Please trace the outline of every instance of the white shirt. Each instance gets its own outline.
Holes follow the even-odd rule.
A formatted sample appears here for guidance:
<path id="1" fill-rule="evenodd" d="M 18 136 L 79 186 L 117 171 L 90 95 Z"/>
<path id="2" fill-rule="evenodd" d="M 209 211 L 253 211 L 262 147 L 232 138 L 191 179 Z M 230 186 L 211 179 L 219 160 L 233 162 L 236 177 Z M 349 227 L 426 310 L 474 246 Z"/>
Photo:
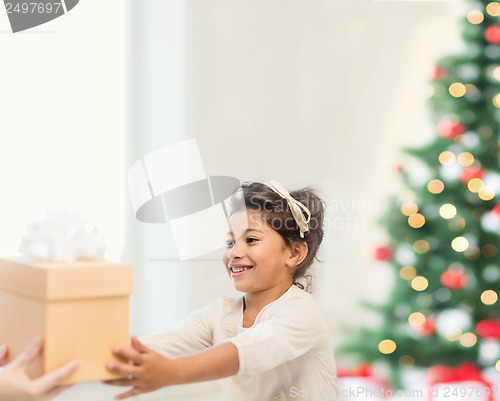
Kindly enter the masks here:
<path id="1" fill-rule="evenodd" d="M 277 400 L 326 401 L 336 401 L 336 369 L 329 332 L 320 309 L 310 294 L 293 285 L 280 298 L 265 306 L 259 313 L 252 327 L 243 328 L 243 298 L 220 297 L 205 307 L 193 312 L 176 327 L 154 335 L 141 338 L 141 342 L 155 351 L 168 357 L 180 356 L 203 350 L 210 346 L 229 341 L 235 345 L 238 351 L 239 369 L 236 375 L 222 380 L 227 401 L 273 401 Z"/>

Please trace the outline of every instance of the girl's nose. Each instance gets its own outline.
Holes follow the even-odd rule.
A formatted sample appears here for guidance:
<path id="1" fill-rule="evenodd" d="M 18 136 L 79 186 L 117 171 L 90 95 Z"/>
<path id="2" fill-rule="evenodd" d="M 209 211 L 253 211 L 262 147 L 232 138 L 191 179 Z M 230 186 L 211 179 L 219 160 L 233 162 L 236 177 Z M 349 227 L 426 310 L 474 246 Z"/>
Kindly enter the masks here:
<path id="1" fill-rule="evenodd" d="M 241 241 L 240 242 L 237 238 L 234 243 L 232 247 L 230 249 L 228 253 L 228 256 L 232 258 L 241 257 L 243 256 L 243 247 Z"/>

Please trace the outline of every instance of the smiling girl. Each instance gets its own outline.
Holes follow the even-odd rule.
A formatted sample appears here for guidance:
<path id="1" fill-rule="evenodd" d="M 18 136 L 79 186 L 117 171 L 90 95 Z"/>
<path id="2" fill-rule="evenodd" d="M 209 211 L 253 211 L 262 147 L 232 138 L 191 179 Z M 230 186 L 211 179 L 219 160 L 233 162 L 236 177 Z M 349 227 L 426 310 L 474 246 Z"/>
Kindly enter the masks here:
<path id="1" fill-rule="evenodd" d="M 138 340 L 132 336 L 132 349 L 114 348 L 114 354 L 128 360 L 129 364 L 109 363 L 107 368 L 128 378 L 107 382 L 111 384 L 134 387 L 115 398 L 120 399 L 157 389 L 169 385 L 222 379 L 227 401 L 261 401 L 301 399 L 331 401 L 336 399 L 336 372 L 330 336 L 320 308 L 305 289 L 309 289 L 310 277 L 307 272 L 314 260 L 323 238 L 324 203 L 310 188 L 289 192 L 275 180 L 264 183 L 245 183 L 233 197 L 233 206 L 231 210 L 226 245 L 222 260 L 235 288 L 244 294 L 238 298 L 221 297 L 207 306 L 192 313 L 174 329 Z"/>

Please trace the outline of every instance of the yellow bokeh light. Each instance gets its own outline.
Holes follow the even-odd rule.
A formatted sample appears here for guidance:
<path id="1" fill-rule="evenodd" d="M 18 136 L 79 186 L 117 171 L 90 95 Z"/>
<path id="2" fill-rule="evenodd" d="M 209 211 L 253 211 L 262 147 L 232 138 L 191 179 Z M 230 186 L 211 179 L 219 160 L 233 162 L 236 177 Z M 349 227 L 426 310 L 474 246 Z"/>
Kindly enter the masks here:
<path id="1" fill-rule="evenodd" d="M 462 332 L 460 329 L 454 328 L 450 328 L 445 331 L 445 337 L 450 341 L 457 341 L 461 338 L 462 334 Z"/>
<path id="2" fill-rule="evenodd" d="M 456 159 L 456 157 L 454 153 L 450 151 L 443 151 L 439 156 L 439 162 L 443 165 L 450 165 L 454 163 Z"/>
<path id="3" fill-rule="evenodd" d="M 413 356 L 409 355 L 404 355 L 399 358 L 399 362 L 400 366 L 405 367 L 410 367 L 414 365 L 415 363 L 415 359 Z"/>
<path id="4" fill-rule="evenodd" d="M 485 290 L 481 295 L 481 301 L 486 305 L 492 305 L 496 303 L 498 299 L 498 295 L 495 291 L 491 290 Z"/>
<path id="5" fill-rule="evenodd" d="M 416 276 L 411 282 L 411 286 L 414 290 L 419 291 L 424 291 L 428 286 L 428 281 L 425 277 L 421 276 Z"/>
<path id="6" fill-rule="evenodd" d="M 483 186 L 479 191 L 478 194 L 481 200 L 488 201 L 494 198 L 495 196 L 495 192 L 493 188 L 487 186 Z"/>
<path id="7" fill-rule="evenodd" d="M 455 237 L 451 243 L 451 248 L 457 252 L 464 252 L 469 246 L 469 241 L 464 237 Z"/>
<path id="8" fill-rule="evenodd" d="M 455 232 L 456 232 L 460 231 L 464 229 L 466 224 L 464 219 L 462 217 L 458 217 L 458 218 L 453 219 L 449 224 L 451 230 Z"/>
<path id="9" fill-rule="evenodd" d="M 500 3 L 496 2 L 490 2 L 486 7 L 486 12 L 492 16 L 500 16 Z"/>
<path id="10" fill-rule="evenodd" d="M 393 340 L 387 339 L 382 341 L 381 341 L 378 346 L 379 351 L 384 354 L 390 354 L 394 352 L 396 348 L 396 344 Z"/>
<path id="11" fill-rule="evenodd" d="M 471 153 L 467 152 L 464 152 L 459 154 L 457 159 L 460 165 L 464 166 L 462 167 L 467 167 L 471 166 L 474 162 L 474 157 Z"/>
<path id="12" fill-rule="evenodd" d="M 498 360 L 495 365 L 496 370 L 500 372 L 500 360 Z"/>
<path id="13" fill-rule="evenodd" d="M 401 202 L 411 202 L 415 199 L 415 195 L 413 191 L 409 189 L 405 189 L 401 191 L 400 192 L 398 196 Z"/>
<path id="14" fill-rule="evenodd" d="M 500 94 L 497 94 L 493 99 L 492 101 L 495 107 L 500 108 Z"/>
<path id="15" fill-rule="evenodd" d="M 462 345 L 465 347 L 470 347 L 474 346 L 477 342 L 477 338 L 475 334 L 468 332 L 470 333 L 465 333 L 461 336 L 460 341 L 461 345 Z"/>
<path id="16" fill-rule="evenodd" d="M 477 97 L 479 93 L 479 92 L 476 86 L 472 84 L 469 84 L 465 85 L 466 92 L 466 96 L 473 97 Z"/>
<path id="17" fill-rule="evenodd" d="M 401 268 L 399 274 L 402 279 L 409 280 L 413 279 L 416 275 L 416 269 L 412 266 L 405 266 Z"/>
<path id="18" fill-rule="evenodd" d="M 446 219 L 450 219 L 456 216 L 457 210 L 455 206 L 451 204 L 447 203 L 449 204 L 443 204 L 440 208 L 439 212 L 441 216 L 442 217 Z"/>
<path id="19" fill-rule="evenodd" d="M 425 223 L 425 217 L 422 215 L 418 213 L 414 213 L 416 214 L 412 214 L 408 219 L 408 224 L 413 228 L 418 228 L 422 227 Z"/>
<path id="20" fill-rule="evenodd" d="M 472 260 L 477 260 L 480 256 L 481 252 L 479 248 L 475 246 L 471 246 L 466 250 L 464 254 L 467 259 Z"/>
<path id="21" fill-rule="evenodd" d="M 500 81 L 500 66 L 498 66 L 494 68 L 493 72 L 493 76 L 495 79 Z"/>
<path id="22" fill-rule="evenodd" d="M 481 250 L 484 256 L 488 258 L 490 258 L 496 256 L 498 252 L 498 250 L 496 246 L 492 244 L 487 244 L 483 246 Z"/>
<path id="23" fill-rule="evenodd" d="M 430 192 L 434 194 L 438 194 L 442 192 L 444 189 L 444 185 L 442 181 L 438 179 L 435 179 L 429 182 L 427 187 L 429 191 Z"/>
<path id="24" fill-rule="evenodd" d="M 418 327 L 423 325 L 424 324 L 426 320 L 425 315 L 419 312 L 415 312 L 410 315 L 408 319 L 410 325 L 414 327 Z"/>
<path id="25" fill-rule="evenodd" d="M 484 125 L 482 126 L 481 126 L 477 129 L 478 135 L 479 135 L 481 139 L 487 139 L 491 138 L 493 134 L 493 130 L 491 127 Z"/>
<path id="26" fill-rule="evenodd" d="M 421 254 L 426 253 L 428 250 L 429 252 L 430 247 L 429 243 L 425 240 L 419 240 L 414 242 L 413 247 L 414 251 Z"/>
<path id="27" fill-rule="evenodd" d="M 472 178 L 468 183 L 467 185 L 469 190 L 472 192 L 476 193 L 480 191 L 483 188 L 484 184 L 481 178 Z"/>
<path id="28" fill-rule="evenodd" d="M 461 83 L 457 82 L 452 84 L 449 86 L 449 92 L 452 96 L 457 97 L 461 97 L 465 95 L 466 91 L 466 86 Z"/>
<path id="29" fill-rule="evenodd" d="M 405 202 L 407 203 L 403 204 L 401 210 L 403 214 L 407 216 L 411 216 L 413 214 L 418 212 L 418 206 L 413 202 Z"/>
<path id="30" fill-rule="evenodd" d="M 478 10 L 471 10 L 467 15 L 467 20 L 472 24 L 479 24 L 484 20 L 484 16 L 482 12 Z"/>
<path id="31" fill-rule="evenodd" d="M 425 88 L 424 95 L 426 98 L 430 98 L 435 95 L 435 90 L 433 86 L 431 85 L 426 85 Z"/>

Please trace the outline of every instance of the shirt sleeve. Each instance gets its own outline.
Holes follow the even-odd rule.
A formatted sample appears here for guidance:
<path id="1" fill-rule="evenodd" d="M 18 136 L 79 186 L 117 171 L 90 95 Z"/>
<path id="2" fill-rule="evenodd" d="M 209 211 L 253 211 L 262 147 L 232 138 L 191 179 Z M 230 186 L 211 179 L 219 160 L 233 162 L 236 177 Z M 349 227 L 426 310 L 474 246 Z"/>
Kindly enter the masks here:
<path id="1" fill-rule="evenodd" d="M 260 322 L 249 328 L 237 336 L 225 340 L 234 344 L 238 352 L 239 364 L 238 377 L 250 374 L 257 374 L 276 367 L 288 361 L 295 359 L 309 351 L 328 335 L 328 330 L 320 309 L 313 301 L 304 303 L 298 302 L 292 302 L 288 305 L 281 305 L 279 310 L 266 321 Z"/>
<path id="2" fill-rule="evenodd" d="M 189 354 L 200 351 L 213 345 L 213 338 L 214 322 L 218 307 L 218 299 L 206 306 L 191 313 L 174 328 L 171 328 L 150 336 L 141 337 L 140 340 L 145 346 L 167 357 L 176 357 Z"/>

